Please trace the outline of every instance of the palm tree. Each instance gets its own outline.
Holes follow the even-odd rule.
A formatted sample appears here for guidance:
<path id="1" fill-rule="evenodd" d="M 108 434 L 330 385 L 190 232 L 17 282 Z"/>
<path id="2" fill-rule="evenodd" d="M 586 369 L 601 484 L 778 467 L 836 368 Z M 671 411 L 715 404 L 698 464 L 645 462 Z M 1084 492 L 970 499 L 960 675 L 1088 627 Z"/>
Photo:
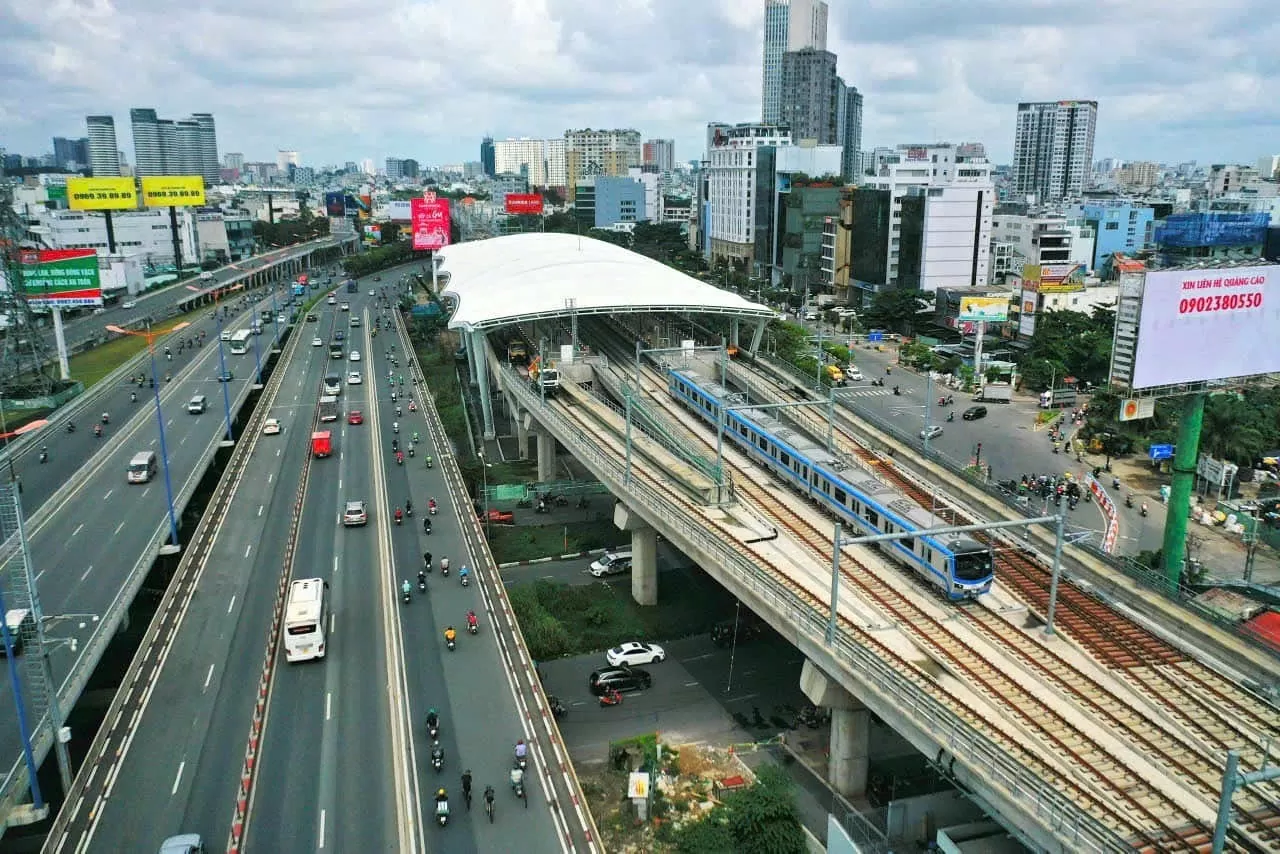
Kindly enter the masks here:
<path id="1" fill-rule="evenodd" d="M 1224 460 L 1247 466 L 1261 454 L 1265 440 L 1263 433 L 1257 425 L 1258 413 L 1234 395 L 1214 395 L 1207 401 L 1204 413 L 1200 442 L 1201 449 L 1215 459 Z"/>

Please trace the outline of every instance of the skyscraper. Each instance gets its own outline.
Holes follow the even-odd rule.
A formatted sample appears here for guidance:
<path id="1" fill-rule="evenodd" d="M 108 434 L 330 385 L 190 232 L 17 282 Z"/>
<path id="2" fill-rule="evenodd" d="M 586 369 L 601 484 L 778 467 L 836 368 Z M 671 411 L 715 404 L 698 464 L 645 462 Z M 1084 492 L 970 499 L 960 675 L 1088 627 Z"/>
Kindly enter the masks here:
<path id="1" fill-rule="evenodd" d="M 1038 202 L 1043 203 L 1080 197 L 1091 169 L 1097 114 L 1097 101 L 1060 101 L 1056 102 L 1023 102 L 1018 105 L 1013 164 L 1015 192 L 1021 195 L 1035 195 Z"/>
<path id="2" fill-rule="evenodd" d="M 195 121 L 199 127 L 200 171 L 206 181 L 212 183 L 220 181 L 220 173 L 218 152 L 216 138 L 216 127 L 214 117 L 208 113 L 193 113 L 191 119 Z"/>
<path id="3" fill-rule="evenodd" d="M 482 140 L 480 151 L 480 158 L 484 175 L 491 177 L 496 176 L 496 157 L 495 146 L 493 138 L 489 136 L 485 136 Z"/>
<path id="4" fill-rule="evenodd" d="M 586 130 L 567 130 L 564 135 L 566 166 L 566 187 L 569 200 L 573 200 L 576 186 L 583 178 L 594 175 L 626 176 L 630 167 L 641 165 L 642 151 L 640 133 L 634 129 Z"/>
<path id="5" fill-rule="evenodd" d="M 856 87 L 849 86 L 844 89 L 844 108 L 842 118 L 841 138 L 837 141 L 843 146 L 842 161 L 842 176 L 847 183 L 854 183 L 860 173 L 860 159 L 862 132 L 863 97 Z"/>
<path id="6" fill-rule="evenodd" d="M 762 122 L 775 125 L 781 121 L 781 90 L 782 58 L 784 53 L 809 48 L 826 51 L 828 4 L 822 0 L 765 0 L 762 69 Z"/>
<path id="7" fill-rule="evenodd" d="M 809 48 L 783 53 L 780 97 L 781 123 L 789 127 L 793 140 L 812 139 L 821 145 L 840 144 L 837 138 L 838 96 L 843 84 L 837 85 L 836 55 L 828 51 Z"/>
<path id="8" fill-rule="evenodd" d="M 644 142 L 642 148 L 642 165 L 655 167 L 658 172 L 671 172 L 674 167 L 674 140 L 668 139 L 654 139 Z"/>
<path id="9" fill-rule="evenodd" d="M 71 139 L 60 137 L 53 137 L 54 165 L 60 168 L 81 168 L 89 166 L 89 157 L 88 153 L 89 143 L 88 138 Z"/>
<path id="10" fill-rule="evenodd" d="M 134 146 L 135 174 L 141 176 L 165 175 L 164 142 L 160 122 L 154 109 L 142 108 L 135 108 L 130 111 L 131 126 Z"/>
<path id="11" fill-rule="evenodd" d="M 120 176 L 120 163 L 113 116 L 108 115 L 86 116 L 86 122 L 89 150 L 89 168 L 95 177 L 110 176 Z"/>

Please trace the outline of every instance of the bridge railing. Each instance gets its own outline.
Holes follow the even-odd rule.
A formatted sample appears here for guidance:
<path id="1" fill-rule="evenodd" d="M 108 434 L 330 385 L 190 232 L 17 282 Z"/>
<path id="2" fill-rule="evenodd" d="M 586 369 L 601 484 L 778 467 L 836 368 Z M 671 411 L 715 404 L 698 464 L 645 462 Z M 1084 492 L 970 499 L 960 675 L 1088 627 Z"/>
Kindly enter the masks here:
<path id="1" fill-rule="evenodd" d="M 623 465 L 552 408 L 543 407 L 539 399 L 509 367 L 501 372 L 504 385 L 573 453 L 634 510 L 651 522 L 657 520 L 667 535 L 717 560 L 720 568 L 773 610 L 780 622 L 793 628 L 817 648 L 826 648 L 845 673 L 889 703 L 984 782 L 1017 803 L 1047 831 L 1079 852 L 1106 852 L 1130 849 L 1125 840 L 1034 772 L 1027 769 L 985 733 L 968 723 L 915 683 L 902 677 L 889 663 L 859 643 L 842 627 L 829 645 L 825 640 L 829 613 L 818 609 L 744 552 L 707 529 L 665 495 L 636 477 L 625 483 Z"/>

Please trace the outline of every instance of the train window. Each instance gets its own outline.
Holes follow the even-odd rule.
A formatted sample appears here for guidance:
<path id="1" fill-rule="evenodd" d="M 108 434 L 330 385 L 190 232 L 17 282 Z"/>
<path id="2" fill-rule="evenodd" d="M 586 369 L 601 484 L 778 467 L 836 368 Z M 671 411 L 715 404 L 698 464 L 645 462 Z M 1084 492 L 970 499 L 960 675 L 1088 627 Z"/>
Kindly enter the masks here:
<path id="1" fill-rule="evenodd" d="M 761 450 L 766 451 L 768 450 L 768 444 L 767 439 L 763 436 L 759 436 L 757 439 L 757 443 Z"/>
<path id="2" fill-rule="evenodd" d="M 839 487 L 835 487 L 834 492 L 835 499 L 840 505 L 845 505 L 847 501 L 847 495 L 845 491 Z"/>
<path id="3" fill-rule="evenodd" d="M 783 451 L 779 450 L 778 455 L 778 459 L 783 466 L 791 467 L 791 460 L 790 455 Z"/>
<path id="4" fill-rule="evenodd" d="M 869 508 L 867 508 L 864 515 L 865 519 L 874 527 L 879 528 L 879 514 L 875 511 Z"/>
<path id="5" fill-rule="evenodd" d="M 913 553 L 915 550 L 915 538 L 906 538 L 900 541 L 905 548 Z"/>
<path id="6" fill-rule="evenodd" d="M 984 551 L 955 554 L 955 575 L 957 579 L 967 581 L 976 581 L 984 579 L 992 574 L 992 564 L 990 552 Z"/>

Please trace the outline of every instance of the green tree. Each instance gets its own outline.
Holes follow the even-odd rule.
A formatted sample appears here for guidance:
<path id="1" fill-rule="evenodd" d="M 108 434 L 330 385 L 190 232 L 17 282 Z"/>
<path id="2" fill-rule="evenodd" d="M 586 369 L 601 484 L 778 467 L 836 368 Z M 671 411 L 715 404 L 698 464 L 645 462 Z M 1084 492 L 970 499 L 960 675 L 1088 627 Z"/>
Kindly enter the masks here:
<path id="1" fill-rule="evenodd" d="M 894 289 L 877 293 L 865 314 L 864 320 L 868 328 L 883 328 L 909 335 L 913 333 L 918 314 L 928 304 L 923 291 L 910 289 Z"/>
<path id="2" fill-rule="evenodd" d="M 1200 441 L 1200 449 L 1217 459 L 1229 461 L 1247 467 L 1262 454 L 1266 446 L 1266 435 L 1264 431 L 1265 416 L 1257 406 L 1252 406 L 1241 397 L 1234 394 L 1211 395 L 1206 402 Z"/>
<path id="3" fill-rule="evenodd" d="M 571 212 L 563 211 L 558 211 L 546 217 L 543 226 L 546 232 L 575 234 L 580 232 L 577 221 Z"/>
<path id="4" fill-rule="evenodd" d="M 756 783 L 746 789 L 734 793 L 727 799 L 729 828 L 734 841 L 734 851 L 740 854 L 803 854 L 807 848 L 798 810 L 792 791 L 792 782 L 783 770 L 772 765 L 765 765 L 759 770 Z"/>
<path id="5" fill-rule="evenodd" d="M 718 805 L 697 821 L 686 823 L 675 834 L 674 844 L 678 854 L 734 854 L 735 850 L 733 835 L 728 825 L 727 810 L 723 805 Z"/>
<path id="6" fill-rule="evenodd" d="M 1022 363 L 1024 384 L 1038 390 L 1048 389 L 1050 382 L 1061 388 L 1064 376 L 1074 376 L 1095 386 L 1104 385 L 1108 380 L 1115 320 L 1113 311 L 1101 307 L 1089 315 L 1067 310 L 1051 310 L 1037 316 L 1035 333 Z"/>

